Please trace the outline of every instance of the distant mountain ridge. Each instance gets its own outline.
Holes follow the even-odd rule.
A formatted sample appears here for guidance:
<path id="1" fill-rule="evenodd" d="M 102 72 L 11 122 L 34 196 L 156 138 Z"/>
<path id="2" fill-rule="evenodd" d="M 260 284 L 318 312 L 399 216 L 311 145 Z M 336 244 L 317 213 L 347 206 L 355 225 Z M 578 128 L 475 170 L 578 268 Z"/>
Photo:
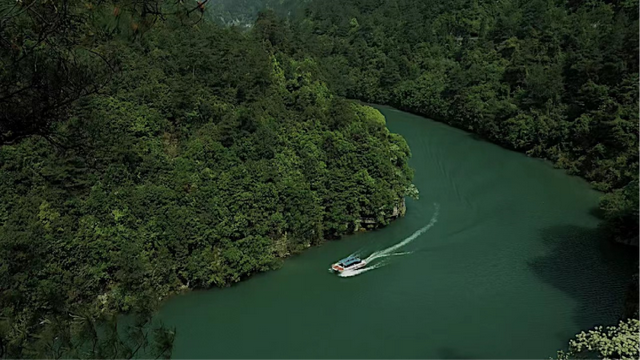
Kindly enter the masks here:
<path id="1" fill-rule="evenodd" d="M 304 8 L 311 0 L 210 0 L 208 4 L 209 8 L 207 12 L 210 19 L 221 25 L 228 26 L 236 26 L 244 28 L 249 28 L 253 26 L 258 14 L 261 10 L 270 9 L 274 11 L 278 16 L 288 18 L 296 12 Z"/>

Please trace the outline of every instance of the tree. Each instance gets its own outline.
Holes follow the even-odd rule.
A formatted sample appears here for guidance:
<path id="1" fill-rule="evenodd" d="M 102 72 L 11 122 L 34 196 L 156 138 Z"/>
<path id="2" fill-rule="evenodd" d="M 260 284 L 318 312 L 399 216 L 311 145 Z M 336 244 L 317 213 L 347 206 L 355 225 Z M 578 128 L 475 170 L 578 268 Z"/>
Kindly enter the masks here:
<path id="1" fill-rule="evenodd" d="M 157 23 L 137 41 L 107 40 L 101 46 L 111 50 L 121 76 L 114 76 L 100 92 L 74 100 L 42 136 L 28 136 L 0 147 L 0 318 L 0 339 L 5 357 L 146 357 L 159 340 L 163 340 L 159 355 L 168 356 L 173 335 L 166 329 L 153 330 L 152 315 L 158 300 L 187 289 L 230 285 L 253 274 L 277 267 L 281 258 L 330 237 L 350 233 L 357 218 L 376 216 L 376 226 L 385 226 L 394 215 L 392 210 L 410 190 L 412 173 L 407 164 L 408 148 L 401 137 L 390 135 L 379 112 L 336 97 L 317 76 L 317 64 L 311 59 L 298 60 L 268 44 L 262 36 L 290 36 L 267 23 L 248 34 L 204 22 L 190 28 L 176 20 Z"/>
<path id="2" fill-rule="evenodd" d="M 640 334 L 640 320 L 632 318 L 622 321 L 616 326 L 610 326 L 605 329 L 601 326 L 595 328 L 586 332 L 582 332 L 569 342 L 569 351 L 559 351 L 557 355 L 558 359 L 564 360 L 573 359 L 590 359 L 594 358 L 603 359 L 637 359 L 640 351 L 638 338 Z"/>
<path id="3" fill-rule="evenodd" d="M 116 57 L 108 42 L 117 36 L 134 39 L 147 30 L 158 20 L 173 16 L 182 20 L 193 18 L 202 19 L 201 13 L 207 0 L 200 2 L 195 6 L 175 6 L 173 2 L 166 2 L 162 0 L 118 1 L 109 4 L 100 2 L 93 4 L 78 0 L 32 0 L 20 1 L 2 0 L 0 4 L 0 61 L 2 65 L 0 72 L 0 145 L 17 141 L 32 135 L 39 135 L 57 144 L 64 146 L 51 137 L 52 126 L 68 118 L 71 105 L 79 99 L 98 92 L 105 87 L 118 70 Z"/>

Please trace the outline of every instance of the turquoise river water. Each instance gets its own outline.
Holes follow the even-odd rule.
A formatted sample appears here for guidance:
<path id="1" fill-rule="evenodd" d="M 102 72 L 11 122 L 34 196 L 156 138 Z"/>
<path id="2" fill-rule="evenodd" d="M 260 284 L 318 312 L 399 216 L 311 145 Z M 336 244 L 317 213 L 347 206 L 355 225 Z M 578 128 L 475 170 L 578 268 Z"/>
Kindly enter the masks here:
<path id="1" fill-rule="evenodd" d="M 162 309 L 159 316 L 166 324 L 177 328 L 173 358 L 547 358 L 563 347 L 574 334 L 595 325 L 615 323 L 621 311 L 625 287 L 632 270 L 634 253 L 604 243 L 598 233 L 595 212 L 600 194 L 592 190 L 585 181 L 552 168 L 548 163 L 519 154 L 480 140 L 467 133 L 430 120 L 385 107 L 380 107 L 391 131 L 404 135 L 410 146 L 420 200 L 407 200 L 407 215 L 383 229 L 331 241 L 286 260 L 282 269 L 258 275 L 229 288 L 199 291 L 171 298 Z M 365 256 L 401 243 L 393 252 L 404 254 L 376 259 L 377 268 L 351 277 L 337 277 L 327 271 L 331 263 L 355 252 Z"/>

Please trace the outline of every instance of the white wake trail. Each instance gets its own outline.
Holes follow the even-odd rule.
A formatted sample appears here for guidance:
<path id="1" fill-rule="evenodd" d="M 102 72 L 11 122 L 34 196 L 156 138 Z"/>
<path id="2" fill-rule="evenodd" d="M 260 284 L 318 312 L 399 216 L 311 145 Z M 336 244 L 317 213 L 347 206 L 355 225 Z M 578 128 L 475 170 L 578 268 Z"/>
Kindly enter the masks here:
<path id="1" fill-rule="evenodd" d="M 398 256 L 410 254 L 412 252 L 395 252 L 400 248 L 412 242 L 436 224 L 440 208 L 438 203 L 434 203 L 435 211 L 429 223 L 415 232 L 407 238 L 396 244 L 385 249 L 374 252 L 365 259 L 364 260 L 367 264 L 367 266 L 363 268 L 355 270 L 346 270 L 338 275 L 342 277 L 352 277 L 377 268 L 384 266 L 385 262 L 379 262 L 372 264 L 370 263 L 377 259 L 393 256 Z"/>
<path id="2" fill-rule="evenodd" d="M 417 238 L 436 224 L 439 213 L 439 204 L 434 203 L 435 211 L 429 223 L 425 226 L 413 233 L 413 234 L 402 241 L 388 248 L 375 252 L 364 260 L 368 263 L 376 259 L 390 256 L 403 255 L 407 253 L 395 253 L 395 251 L 408 244 L 415 240 Z"/>
<path id="3" fill-rule="evenodd" d="M 377 263 L 360 269 L 352 270 L 346 270 L 340 273 L 339 274 L 340 277 L 351 277 L 356 276 L 368 271 L 376 269 L 383 266 L 385 264 L 383 263 Z"/>

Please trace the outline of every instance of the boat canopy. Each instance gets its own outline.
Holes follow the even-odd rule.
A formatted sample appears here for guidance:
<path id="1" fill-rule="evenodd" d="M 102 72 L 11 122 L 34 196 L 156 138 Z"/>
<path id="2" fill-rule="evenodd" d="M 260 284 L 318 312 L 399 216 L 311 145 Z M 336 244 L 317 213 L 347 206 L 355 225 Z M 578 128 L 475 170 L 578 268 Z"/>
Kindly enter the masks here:
<path id="1" fill-rule="evenodd" d="M 348 257 L 343 259 L 339 261 L 339 264 L 345 267 L 361 262 L 361 259 L 358 258 L 354 256 L 350 256 Z"/>

